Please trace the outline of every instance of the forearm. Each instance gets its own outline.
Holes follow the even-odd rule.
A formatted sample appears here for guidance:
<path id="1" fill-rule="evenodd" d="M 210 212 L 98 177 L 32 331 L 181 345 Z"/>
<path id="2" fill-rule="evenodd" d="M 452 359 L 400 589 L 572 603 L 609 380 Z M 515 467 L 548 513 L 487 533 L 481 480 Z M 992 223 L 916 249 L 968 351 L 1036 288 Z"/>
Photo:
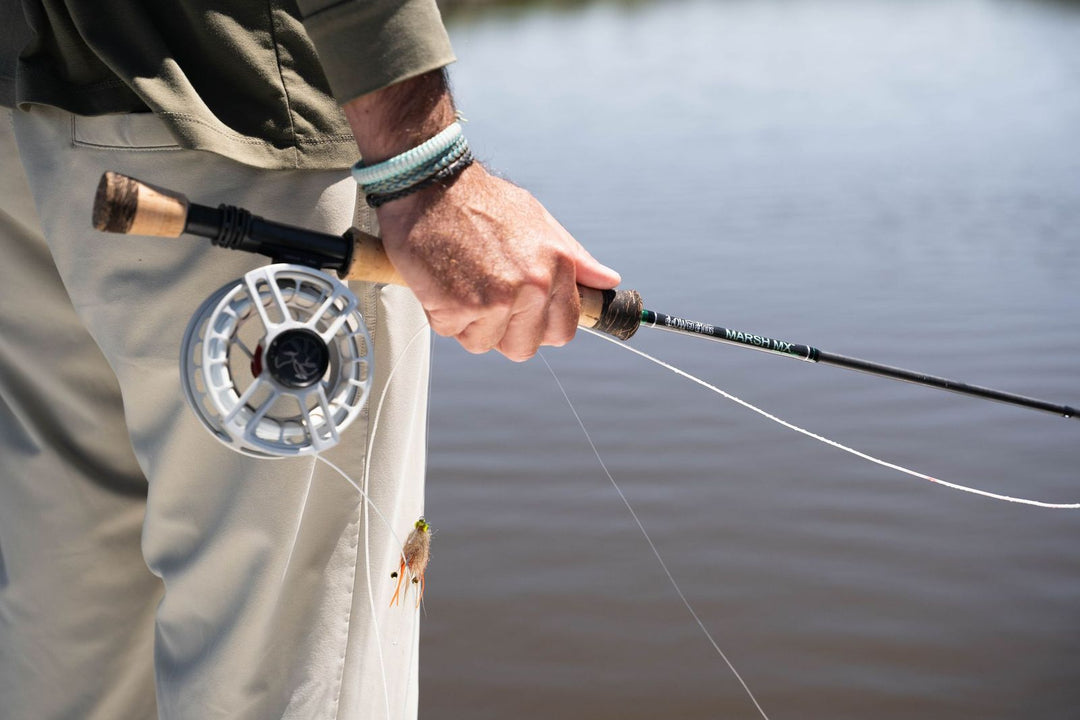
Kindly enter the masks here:
<path id="1" fill-rule="evenodd" d="M 380 162 L 420 144 L 437 134 L 454 121 L 455 111 L 444 73 L 442 69 L 428 72 L 356 98 L 344 104 L 343 108 L 365 163 L 369 165 Z"/>

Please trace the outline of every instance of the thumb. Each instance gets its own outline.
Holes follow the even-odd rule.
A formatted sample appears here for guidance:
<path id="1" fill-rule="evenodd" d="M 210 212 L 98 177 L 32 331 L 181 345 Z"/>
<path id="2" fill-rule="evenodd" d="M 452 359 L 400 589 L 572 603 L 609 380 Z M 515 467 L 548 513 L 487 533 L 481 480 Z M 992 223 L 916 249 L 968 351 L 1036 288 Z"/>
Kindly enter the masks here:
<path id="1" fill-rule="evenodd" d="M 578 253 L 576 260 L 576 282 L 580 285 L 596 289 L 603 290 L 615 288 L 621 281 L 620 273 L 602 264 L 582 247 Z"/>

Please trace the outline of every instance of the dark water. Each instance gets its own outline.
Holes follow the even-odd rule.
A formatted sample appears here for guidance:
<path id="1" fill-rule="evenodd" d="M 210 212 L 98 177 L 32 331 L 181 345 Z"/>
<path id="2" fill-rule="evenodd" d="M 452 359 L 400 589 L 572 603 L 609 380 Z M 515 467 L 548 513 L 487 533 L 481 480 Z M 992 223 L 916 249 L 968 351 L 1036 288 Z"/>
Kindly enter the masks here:
<path id="1" fill-rule="evenodd" d="M 533 6 L 459 21 L 450 28 L 459 58 L 453 77 L 472 143 L 492 166 L 533 190 L 577 237 L 659 310 L 1063 403 L 1080 403 L 1080 4 L 995 0 L 686 2 Z M 583 336 L 564 349 L 545 351 L 603 455 L 688 597 L 772 718 L 1080 718 L 1080 511 L 1039 510 L 958 493 L 865 462 L 805 438 L 595 338 Z M 542 361 L 518 365 L 437 343 L 427 513 L 437 529 L 422 643 L 422 718 L 755 718 L 753 705 L 687 613 L 602 470 Z M 937 477 L 998 492 L 1057 502 L 1080 502 L 1080 422 L 643 329 L 632 343 L 814 432 Z"/>

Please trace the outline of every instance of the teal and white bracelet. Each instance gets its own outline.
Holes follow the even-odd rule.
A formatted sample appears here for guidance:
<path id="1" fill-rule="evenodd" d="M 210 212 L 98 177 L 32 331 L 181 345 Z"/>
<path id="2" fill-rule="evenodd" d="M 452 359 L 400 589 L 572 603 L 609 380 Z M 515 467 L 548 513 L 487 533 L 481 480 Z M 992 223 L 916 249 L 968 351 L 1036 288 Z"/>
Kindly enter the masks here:
<path id="1" fill-rule="evenodd" d="M 463 134 L 460 122 L 454 122 L 440 133 L 418 146 L 382 162 L 371 166 L 365 166 L 362 160 L 353 166 L 352 173 L 355 180 L 362 187 L 372 184 L 385 182 L 429 163 L 445 154 Z"/>
<path id="2" fill-rule="evenodd" d="M 375 193 L 382 194 L 400 191 L 437 174 L 445 168 L 450 166 L 469 151 L 468 143 L 463 136 L 459 136 L 442 154 L 405 172 L 400 173 L 384 180 L 374 181 L 361 184 L 361 188 L 367 194 Z"/>
<path id="3" fill-rule="evenodd" d="M 449 180 L 473 163 L 473 157 L 470 150 L 466 147 L 463 154 L 457 157 L 451 162 L 434 174 L 426 177 L 411 185 L 398 190 L 379 193 L 371 192 L 365 193 L 365 200 L 370 207 L 377 208 L 386 203 L 406 196 L 430 186 L 438 182 Z"/>
<path id="4" fill-rule="evenodd" d="M 449 179 L 463 170 L 472 162 L 472 156 L 462 130 L 460 122 L 454 122 L 450 126 L 420 145 L 382 162 L 366 167 L 362 160 L 353 166 L 352 175 L 371 206 L 376 207 L 391 200 L 400 198 L 429 186 L 435 182 Z"/>

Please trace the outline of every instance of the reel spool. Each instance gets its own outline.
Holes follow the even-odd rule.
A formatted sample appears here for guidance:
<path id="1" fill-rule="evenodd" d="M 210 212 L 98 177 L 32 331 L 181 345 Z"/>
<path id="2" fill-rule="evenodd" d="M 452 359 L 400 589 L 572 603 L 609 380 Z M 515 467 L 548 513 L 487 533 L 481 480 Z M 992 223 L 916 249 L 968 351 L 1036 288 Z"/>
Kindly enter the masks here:
<path id="1" fill-rule="evenodd" d="M 250 271 L 239 280 L 223 287 L 205 301 L 188 324 L 181 346 L 181 378 L 187 400 L 202 424 L 222 443 L 246 455 L 263 459 L 316 454 L 337 445 L 341 433 L 359 414 L 370 391 L 374 365 L 373 346 L 354 294 L 341 281 L 316 269 L 294 264 L 274 264 Z"/>

